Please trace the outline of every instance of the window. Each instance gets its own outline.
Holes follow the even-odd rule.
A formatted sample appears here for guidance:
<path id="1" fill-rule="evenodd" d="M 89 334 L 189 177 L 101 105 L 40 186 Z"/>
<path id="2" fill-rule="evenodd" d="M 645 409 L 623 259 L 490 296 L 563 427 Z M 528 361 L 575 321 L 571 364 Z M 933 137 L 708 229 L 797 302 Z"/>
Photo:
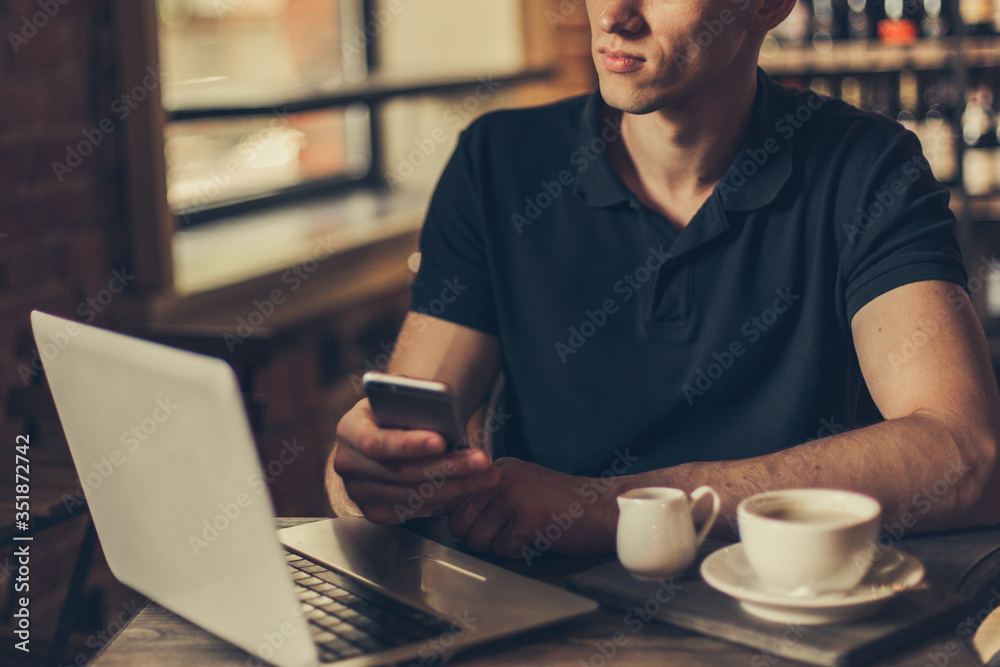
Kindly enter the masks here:
<path id="1" fill-rule="evenodd" d="M 370 109 L 364 103 L 346 104 L 330 95 L 365 79 L 367 72 L 367 49 L 342 49 L 345 34 L 359 23 L 361 7 L 353 0 L 156 0 L 163 103 L 168 115 L 165 137 L 167 201 L 183 227 L 210 220 L 252 202 L 276 201 L 368 178 L 373 165 Z"/>
<path id="2" fill-rule="evenodd" d="M 336 261 L 324 262 L 309 288 L 317 291 L 301 309 L 283 309 L 281 317 L 299 318 L 354 298 L 376 281 L 385 290 L 390 279 L 373 273 L 400 266 L 412 250 L 433 185 L 451 153 L 459 132 L 478 115 L 493 108 L 544 103 L 592 89 L 593 81 L 583 4 L 554 22 L 546 11 L 551 3 L 530 0 L 113 0 L 118 17 L 119 85 L 128 90 L 153 67 L 160 68 L 162 86 L 150 92 L 149 103 L 134 110 L 123 129 L 129 213 L 129 260 L 134 268 L 138 315 L 149 323 L 220 323 L 235 321 L 235 303 L 249 303 L 288 268 L 312 257 L 318 247 L 335 248 Z M 409 274 L 398 273 L 391 280 L 404 285 Z"/>

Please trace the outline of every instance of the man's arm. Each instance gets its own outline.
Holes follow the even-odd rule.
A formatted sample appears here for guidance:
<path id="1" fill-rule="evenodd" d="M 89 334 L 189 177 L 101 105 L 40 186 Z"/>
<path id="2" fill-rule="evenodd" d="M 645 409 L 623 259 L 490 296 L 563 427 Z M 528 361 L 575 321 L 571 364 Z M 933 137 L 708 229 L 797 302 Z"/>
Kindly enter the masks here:
<path id="1" fill-rule="evenodd" d="M 613 548 L 617 516 L 615 496 L 627 490 L 645 486 L 672 486 L 690 491 L 702 484 L 712 485 L 723 497 L 723 512 L 731 521 L 719 521 L 716 533 L 733 535 L 735 507 L 741 499 L 759 491 L 795 487 L 834 487 L 858 490 L 878 498 L 884 509 L 884 521 L 910 532 L 988 525 L 1000 522 L 1000 477 L 997 446 L 1000 441 L 1000 400 L 981 326 L 963 289 L 951 283 L 926 281 L 899 287 L 871 301 L 853 318 L 852 329 L 860 365 L 871 394 L 886 421 L 765 456 L 737 461 L 692 463 L 621 478 L 608 487 L 599 502 L 589 506 L 552 550 L 566 552 Z M 477 548 L 516 558 L 538 528 L 543 531 L 574 502 L 580 504 L 580 478 L 548 472 L 541 508 L 535 500 L 539 474 L 533 466 L 514 462 L 507 467 L 498 485 L 471 495 L 453 509 L 452 530 Z"/>
<path id="2" fill-rule="evenodd" d="M 426 514 L 442 506 L 452 498 L 495 484 L 499 476 L 485 452 L 473 450 L 446 454 L 444 439 L 438 434 L 426 431 L 381 430 L 375 425 L 367 399 L 359 402 L 338 424 L 336 445 L 327 463 L 326 484 L 332 507 L 337 514 L 362 514 L 378 523 L 398 523 L 407 518 Z M 496 337 L 436 318 L 412 312 L 406 318 L 396 344 L 389 372 L 442 381 L 449 384 L 460 400 L 464 418 L 468 417 L 482 399 L 500 367 L 499 346 Z"/>

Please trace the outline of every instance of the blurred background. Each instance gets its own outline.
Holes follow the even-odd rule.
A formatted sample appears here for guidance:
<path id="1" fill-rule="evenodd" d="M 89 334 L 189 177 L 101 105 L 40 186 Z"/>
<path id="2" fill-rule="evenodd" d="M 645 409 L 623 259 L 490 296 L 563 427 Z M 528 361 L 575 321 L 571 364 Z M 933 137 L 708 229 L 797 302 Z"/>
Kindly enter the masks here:
<path id="1" fill-rule="evenodd" d="M 0 407 L 0 443 L 30 436 L 32 521 L 35 537 L 32 570 L 32 661 L 13 651 L 13 511 L 13 473 L 0 480 L 0 663 L 39 664 L 50 653 L 58 665 L 88 660 L 144 601 L 113 580 L 93 539 L 79 484 L 48 394 L 27 318 L 34 308 L 224 357 L 238 369 L 276 510 L 287 517 L 327 515 L 321 474 L 336 422 L 361 396 L 360 374 L 386 367 L 419 261 L 416 239 L 430 192 L 463 127 L 489 109 L 538 104 L 591 91 L 596 87 L 584 0 L 0 0 Z M 974 300 L 1000 359 L 1000 144 L 997 117 L 1000 69 L 1000 4 L 987 0 L 817 0 L 799 3 L 793 15 L 766 40 L 760 64 L 773 76 L 896 118 L 919 135 L 935 175 L 951 189 Z"/>

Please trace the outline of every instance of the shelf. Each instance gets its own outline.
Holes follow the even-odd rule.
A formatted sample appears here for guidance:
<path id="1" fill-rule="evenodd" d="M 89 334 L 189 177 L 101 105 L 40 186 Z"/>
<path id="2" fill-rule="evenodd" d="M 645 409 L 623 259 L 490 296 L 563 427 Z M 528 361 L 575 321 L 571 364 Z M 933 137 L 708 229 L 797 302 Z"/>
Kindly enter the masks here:
<path id="1" fill-rule="evenodd" d="M 1000 66 L 1000 36 L 984 37 L 966 38 L 962 45 L 962 54 L 965 64 L 969 67 L 991 67 Z"/>
<path id="2" fill-rule="evenodd" d="M 973 222 L 1000 220 L 1000 193 L 972 196 L 965 195 L 958 189 L 952 188 L 951 208 L 960 219 L 964 218 Z"/>
<path id="3" fill-rule="evenodd" d="M 988 195 L 967 197 L 968 210 L 970 219 L 974 221 L 1000 220 L 1000 194 L 992 194 Z"/>
<path id="4" fill-rule="evenodd" d="M 269 103 L 224 107 L 168 109 L 168 119 L 173 122 L 221 118 L 271 116 L 278 109 L 287 114 L 326 109 L 340 108 L 357 103 L 373 104 L 394 98 L 414 95 L 459 93 L 476 89 L 480 86 L 544 80 L 555 74 L 552 68 L 545 67 L 477 77 L 459 77 L 416 80 L 411 77 L 404 79 L 393 77 L 384 78 L 374 75 L 367 78 L 364 83 L 343 87 L 325 94 L 318 94 L 298 99 L 275 99 Z"/>
<path id="5" fill-rule="evenodd" d="M 811 45 L 782 45 L 771 55 L 760 54 L 760 66 L 772 76 L 834 74 L 841 73 L 891 72 L 901 70 L 936 70 L 947 69 L 957 65 L 961 54 L 958 38 L 946 38 L 939 40 L 922 40 L 912 45 L 900 46 L 887 45 L 877 41 L 859 42 L 832 42 L 828 51 L 821 51 Z M 966 47 L 971 46 L 977 66 L 1000 63 L 1000 49 L 993 38 L 981 38 L 974 40 L 966 40 Z"/>

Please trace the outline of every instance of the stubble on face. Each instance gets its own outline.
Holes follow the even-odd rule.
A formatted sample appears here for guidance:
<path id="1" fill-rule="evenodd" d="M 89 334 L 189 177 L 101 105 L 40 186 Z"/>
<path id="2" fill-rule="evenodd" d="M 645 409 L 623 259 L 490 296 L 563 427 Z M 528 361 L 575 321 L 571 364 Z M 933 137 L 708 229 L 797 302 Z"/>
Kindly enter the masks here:
<path id="1" fill-rule="evenodd" d="M 610 106 L 631 114 L 644 115 L 658 110 L 685 109 L 695 96 L 719 97 L 709 90 L 720 86 L 737 70 L 753 71 L 756 63 L 750 61 L 755 52 L 747 48 L 747 33 L 740 29 L 741 17 L 739 13 L 749 7 L 749 0 L 665 0 L 632 8 L 628 30 L 604 30 L 600 15 L 612 5 L 613 0 L 587 0 L 587 8 L 590 15 L 593 56 L 597 70 L 602 96 Z M 645 60 L 641 68 L 623 73 L 609 70 L 604 61 L 606 50 L 619 51 L 640 56 Z"/>

